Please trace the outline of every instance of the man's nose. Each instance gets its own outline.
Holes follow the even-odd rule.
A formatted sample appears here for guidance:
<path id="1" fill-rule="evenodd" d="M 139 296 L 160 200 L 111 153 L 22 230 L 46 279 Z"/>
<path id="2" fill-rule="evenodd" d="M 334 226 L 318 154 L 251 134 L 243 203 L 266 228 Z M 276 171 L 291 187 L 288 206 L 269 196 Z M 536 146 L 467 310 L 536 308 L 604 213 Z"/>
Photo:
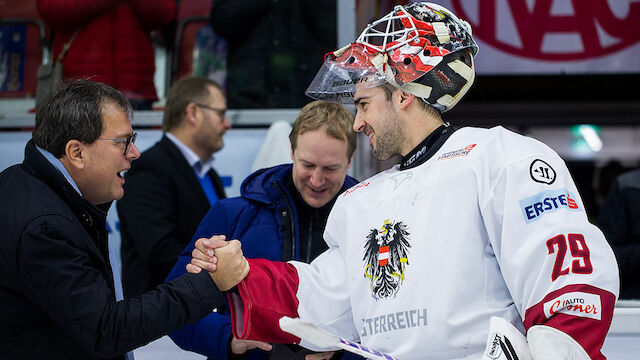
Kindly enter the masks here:
<path id="1" fill-rule="evenodd" d="M 325 182 L 325 178 L 320 168 L 316 167 L 312 172 L 311 176 L 309 180 L 312 186 L 317 187 L 322 186 Z"/>
<path id="2" fill-rule="evenodd" d="M 362 132 L 366 124 L 365 123 L 361 116 L 360 117 L 359 112 L 357 112 L 355 118 L 354 122 L 353 129 L 355 132 Z"/>
<path id="3" fill-rule="evenodd" d="M 141 153 L 138 147 L 133 143 L 131 143 L 128 149 L 125 157 L 129 160 L 134 160 L 139 158 L 141 154 Z"/>

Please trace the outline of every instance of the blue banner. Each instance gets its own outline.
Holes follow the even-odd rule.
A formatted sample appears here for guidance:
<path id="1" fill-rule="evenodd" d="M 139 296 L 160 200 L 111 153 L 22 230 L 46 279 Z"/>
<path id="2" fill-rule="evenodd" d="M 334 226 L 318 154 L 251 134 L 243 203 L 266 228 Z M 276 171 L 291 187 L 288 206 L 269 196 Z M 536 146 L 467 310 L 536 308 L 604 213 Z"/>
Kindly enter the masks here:
<path id="1" fill-rule="evenodd" d="M 25 64 L 26 42 L 26 25 L 0 25 L 0 93 L 5 93 L 20 92 L 24 91 L 24 78 Z"/>

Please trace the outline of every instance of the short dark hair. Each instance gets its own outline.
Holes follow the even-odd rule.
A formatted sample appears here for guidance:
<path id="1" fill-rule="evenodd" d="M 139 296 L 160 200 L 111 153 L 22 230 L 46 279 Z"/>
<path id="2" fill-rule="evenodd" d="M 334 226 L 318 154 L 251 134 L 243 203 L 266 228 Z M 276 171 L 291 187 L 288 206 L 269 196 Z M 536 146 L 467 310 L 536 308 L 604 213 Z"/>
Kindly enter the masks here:
<path id="1" fill-rule="evenodd" d="M 354 116 L 350 111 L 340 104 L 320 101 L 313 101 L 302 108 L 300 113 L 294 123 L 289 136 L 292 150 L 296 151 L 298 136 L 308 131 L 319 129 L 323 129 L 328 136 L 347 142 L 347 157 L 350 158 L 356 149 L 357 141 L 356 133 L 353 129 L 354 120 Z"/>
<path id="2" fill-rule="evenodd" d="M 175 82 L 171 87 L 168 92 L 164 110 L 162 126 L 164 132 L 169 131 L 180 125 L 184 117 L 187 106 L 192 102 L 205 102 L 210 95 L 209 88 L 211 86 L 223 93 L 225 93 L 218 83 L 208 78 L 198 77 L 184 77 Z"/>
<path id="3" fill-rule="evenodd" d="M 441 114 L 439 110 L 429 104 L 420 97 L 416 96 L 416 98 L 419 102 L 422 107 L 424 112 L 432 117 L 441 118 Z M 384 92 L 387 101 L 391 101 L 393 92 L 396 90 L 402 90 L 387 82 L 386 82 L 380 86 Z"/>
<path id="4" fill-rule="evenodd" d="M 105 84 L 84 79 L 77 79 L 65 83 L 46 97 L 36 110 L 35 127 L 32 136 L 34 144 L 51 153 L 57 158 L 64 156 L 66 144 L 71 140 L 77 140 L 90 145 L 101 135 L 103 128 L 102 109 L 107 104 L 113 104 L 126 113 L 130 120 L 133 116 L 133 111 L 129 102 L 120 92 Z"/>

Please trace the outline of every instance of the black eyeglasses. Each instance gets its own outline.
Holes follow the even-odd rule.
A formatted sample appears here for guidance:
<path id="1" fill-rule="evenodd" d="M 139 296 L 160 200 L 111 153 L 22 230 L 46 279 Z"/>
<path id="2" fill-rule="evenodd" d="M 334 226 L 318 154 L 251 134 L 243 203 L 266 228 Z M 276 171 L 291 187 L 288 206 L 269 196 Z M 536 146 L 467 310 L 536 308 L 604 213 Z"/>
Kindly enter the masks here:
<path id="1" fill-rule="evenodd" d="M 124 146 L 124 154 L 126 157 L 129 148 L 131 144 L 135 144 L 136 139 L 137 137 L 137 133 L 135 132 L 128 137 L 126 138 L 98 138 L 98 140 L 108 140 L 112 141 L 116 143 L 123 144 Z"/>
<path id="2" fill-rule="evenodd" d="M 227 109 L 215 108 L 204 104 L 198 103 L 194 103 L 196 106 L 210 110 L 216 112 L 220 117 L 224 119 L 225 115 Z"/>

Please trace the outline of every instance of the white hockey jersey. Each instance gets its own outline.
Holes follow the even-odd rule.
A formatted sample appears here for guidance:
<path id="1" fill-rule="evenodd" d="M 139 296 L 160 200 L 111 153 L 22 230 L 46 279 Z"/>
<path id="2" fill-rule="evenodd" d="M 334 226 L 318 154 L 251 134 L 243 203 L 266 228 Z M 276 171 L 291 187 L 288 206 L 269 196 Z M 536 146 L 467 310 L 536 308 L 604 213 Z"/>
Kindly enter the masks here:
<path id="1" fill-rule="evenodd" d="M 485 349 L 490 316 L 498 316 L 509 320 L 523 331 L 536 324 L 552 326 L 572 336 L 593 359 L 605 359 L 600 350 L 611 321 L 619 284 L 617 265 L 613 253 L 599 229 L 588 222 L 581 198 L 563 160 L 551 149 L 539 142 L 498 127 L 490 129 L 463 128 L 455 132 L 431 158 L 417 167 L 401 170 L 396 166 L 353 187 L 339 197 L 330 215 L 324 235 L 329 249 L 311 264 L 292 262 L 288 265 L 260 260 L 250 260 L 251 273 L 239 286 L 240 298 L 231 296 L 235 333 L 237 337 L 268 341 L 294 341 L 278 330 L 277 319 L 284 315 L 300 318 L 318 324 L 332 332 L 401 359 L 480 359 Z"/>

